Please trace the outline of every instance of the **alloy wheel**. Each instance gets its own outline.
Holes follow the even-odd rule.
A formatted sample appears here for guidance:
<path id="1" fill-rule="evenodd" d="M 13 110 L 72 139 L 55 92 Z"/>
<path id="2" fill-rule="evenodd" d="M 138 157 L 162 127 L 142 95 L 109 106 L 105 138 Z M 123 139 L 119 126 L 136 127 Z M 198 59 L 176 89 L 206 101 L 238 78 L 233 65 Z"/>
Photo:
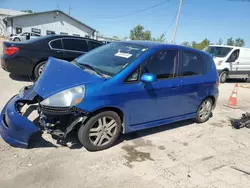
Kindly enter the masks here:
<path id="1" fill-rule="evenodd" d="M 39 68 L 38 70 L 38 74 L 39 76 L 43 73 L 45 65 L 46 64 L 42 64 Z"/>
<path id="2" fill-rule="evenodd" d="M 89 138 L 92 144 L 96 146 L 103 146 L 108 144 L 112 141 L 116 134 L 117 130 L 117 122 L 113 118 L 105 116 L 100 118 L 94 123 L 89 132 Z"/>
<path id="3" fill-rule="evenodd" d="M 199 110 L 199 116 L 201 120 L 205 120 L 206 119 L 210 116 L 212 108 L 212 104 L 211 104 L 210 100 L 205 100 L 207 101 L 204 101 Z"/>

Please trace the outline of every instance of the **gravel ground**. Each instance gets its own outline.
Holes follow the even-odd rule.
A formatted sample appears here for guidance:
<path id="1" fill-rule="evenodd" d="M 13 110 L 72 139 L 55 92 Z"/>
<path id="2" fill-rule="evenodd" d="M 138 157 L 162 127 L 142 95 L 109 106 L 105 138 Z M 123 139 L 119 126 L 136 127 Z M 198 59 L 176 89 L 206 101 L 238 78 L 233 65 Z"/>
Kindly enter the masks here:
<path id="1" fill-rule="evenodd" d="M 230 109 L 223 106 L 227 101 L 233 89 L 235 83 L 220 84 L 220 95 L 217 107 L 212 118 L 207 123 L 201 124 L 196 124 L 191 121 L 177 123 L 122 136 L 119 143 L 113 147 L 107 150 L 99 152 L 89 152 L 82 148 L 78 142 L 68 147 L 56 147 L 55 141 L 51 139 L 49 135 L 42 135 L 47 141 L 41 141 L 35 144 L 32 149 L 21 149 L 10 147 L 0 137 L 0 187 L 5 188 L 18 188 L 22 187 L 29 188 L 38 187 L 51 188 L 58 187 L 62 188 L 105 187 L 111 188 L 116 187 L 132 187 L 137 188 L 146 187 L 158 188 L 165 187 L 183 187 L 188 188 L 195 187 L 228 188 L 249 187 L 250 183 L 250 168 L 249 164 L 250 152 L 250 130 L 245 128 L 238 130 L 232 129 L 229 125 L 229 118 L 236 118 L 240 117 L 242 113 L 250 109 L 249 91 L 249 84 L 241 83 L 239 90 L 239 101 L 240 109 Z M 10 75 L 6 72 L 0 69 L 0 109 L 21 87 L 30 83 L 28 78 Z"/>

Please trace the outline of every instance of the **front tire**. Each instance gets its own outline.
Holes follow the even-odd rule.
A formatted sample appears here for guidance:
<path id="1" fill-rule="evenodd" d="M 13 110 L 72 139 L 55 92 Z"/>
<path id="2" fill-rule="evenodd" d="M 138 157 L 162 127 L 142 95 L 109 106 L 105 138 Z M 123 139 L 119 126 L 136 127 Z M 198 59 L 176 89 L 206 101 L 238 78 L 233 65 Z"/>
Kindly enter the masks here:
<path id="1" fill-rule="evenodd" d="M 211 116 L 212 112 L 213 102 L 211 98 L 208 98 L 204 100 L 199 107 L 196 113 L 196 117 L 195 121 L 198 123 L 203 123 L 207 121 Z"/>
<path id="2" fill-rule="evenodd" d="M 41 62 L 38 64 L 36 66 L 34 70 L 34 78 L 37 80 L 43 72 L 44 68 L 44 67 L 46 63 L 44 60 L 43 62 Z"/>
<path id="3" fill-rule="evenodd" d="M 112 111 L 105 111 L 91 117 L 86 123 L 86 124 L 81 125 L 81 126 L 78 132 L 78 136 L 79 140 L 87 150 L 92 151 L 98 151 L 106 149 L 113 145 L 114 143 L 117 139 L 122 129 L 121 120 L 118 114 Z"/>
<path id="4" fill-rule="evenodd" d="M 228 77 L 228 72 L 226 71 L 222 71 L 220 74 L 219 79 L 220 77 L 220 83 L 225 83 Z"/>

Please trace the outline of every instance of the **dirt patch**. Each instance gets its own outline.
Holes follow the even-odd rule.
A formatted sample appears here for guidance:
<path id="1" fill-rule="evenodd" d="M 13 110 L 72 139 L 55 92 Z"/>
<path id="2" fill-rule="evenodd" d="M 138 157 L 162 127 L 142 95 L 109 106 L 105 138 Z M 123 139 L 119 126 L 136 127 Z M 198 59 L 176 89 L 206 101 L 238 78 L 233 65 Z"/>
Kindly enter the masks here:
<path id="1" fill-rule="evenodd" d="M 166 147 L 162 145 L 163 146 L 159 146 L 157 147 L 161 150 L 165 150 L 166 148 Z"/>
<path id="2" fill-rule="evenodd" d="M 126 161 L 125 165 L 130 168 L 134 167 L 133 166 L 132 163 L 135 162 L 142 162 L 148 160 L 153 161 L 155 160 L 151 158 L 151 154 L 148 152 L 144 152 L 138 151 L 135 147 L 130 145 L 125 145 L 127 146 L 123 146 L 122 149 L 126 151 L 128 153 L 123 157 L 127 160 Z"/>

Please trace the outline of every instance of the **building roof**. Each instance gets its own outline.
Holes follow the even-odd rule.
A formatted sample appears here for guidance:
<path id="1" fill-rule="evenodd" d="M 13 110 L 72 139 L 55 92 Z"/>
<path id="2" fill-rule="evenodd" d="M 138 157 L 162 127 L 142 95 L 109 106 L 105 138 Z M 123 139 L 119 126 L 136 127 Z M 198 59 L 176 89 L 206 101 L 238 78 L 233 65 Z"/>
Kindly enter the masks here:
<path id="1" fill-rule="evenodd" d="M 27 14 L 18 15 L 8 16 L 8 18 L 13 18 L 26 16 L 30 16 L 42 14 L 54 12 L 58 12 L 65 15 L 66 16 L 77 22 L 82 25 L 83 25 L 88 28 L 94 31 L 96 31 L 96 30 L 80 21 L 74 18 L 60 10 L 52 10 L 50 11 L 37 12 L 33 13 Z"/>
<path id="2" fill-rule="evenodd" d="M 12 16 L 23 15 L 29 14 L 30 13 L 15 10 L 5 9 L 0 8 L 0 14 L 8 16 Z"/>

